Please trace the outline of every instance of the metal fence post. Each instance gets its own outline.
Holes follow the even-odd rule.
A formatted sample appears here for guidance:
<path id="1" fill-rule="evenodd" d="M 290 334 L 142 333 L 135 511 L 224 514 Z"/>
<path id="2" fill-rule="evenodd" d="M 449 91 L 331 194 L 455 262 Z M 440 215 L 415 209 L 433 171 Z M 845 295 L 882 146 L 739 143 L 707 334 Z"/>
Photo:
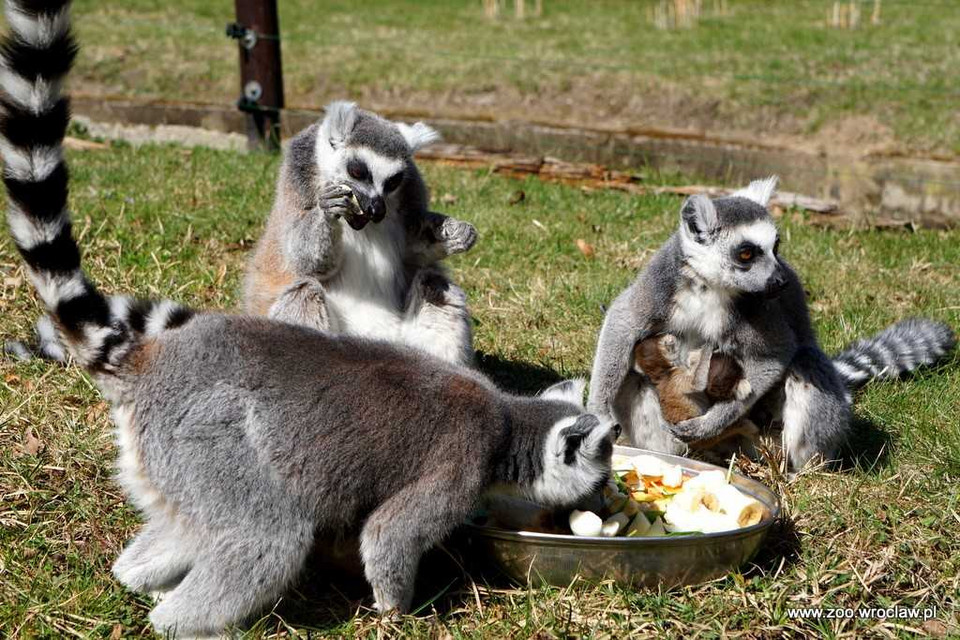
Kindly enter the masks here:
<path id="1" fill-rule="evenodd" d="M 235 0 L 237 22 L 227 26 L 227 35 L 238 40 L 239 46 L 242 96 L 238 102 L 238 108 L 247 113 L 248 147 L 252 150 L 277 151 L 280 147 L 280 110 L 284 105 L 278 12 L 276 0 Z"/>

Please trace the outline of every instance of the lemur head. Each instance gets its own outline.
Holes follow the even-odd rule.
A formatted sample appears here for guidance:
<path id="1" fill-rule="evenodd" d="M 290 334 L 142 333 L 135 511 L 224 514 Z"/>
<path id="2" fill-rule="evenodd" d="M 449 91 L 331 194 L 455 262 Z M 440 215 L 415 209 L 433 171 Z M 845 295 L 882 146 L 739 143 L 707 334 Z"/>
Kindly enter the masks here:
<path id="1" fill-rule="evenodd" d="M 556 384 L 544 391 L 539 398 L 551 401 L 539 410 L 552 418 L 552 424 L 543 442 L 542 467 L 531 483 L 523 489 L 529 498 L 541 504 L 552 506 L 569 506 L 598 491 L 610 477 L 613 446 L 620 433 L 620 426 L 585 411 L 583 405 L 584 380 L 571 380 Z"/>
<path id="2" fill-rule="evenodd" d="M 348 221 L 356 228 L 361 228 L 370 220 L 380 223 L 390 210 L 396 210 L 397 196 L 403 183 L 416 168 L 412 158 L 415 152 L 439 139 L 439 133 L 421 122 L 410 125 L 392 122 L 371 112 L 360 109 L 353 102 L 338 101 L 328 104 L 316 138 L 316 158 L 320 179 L 324 184 L 339 183 L 350 185 L 365 216 Z"/>
<path id="3" fill-rule="evenodd" d="M 777 177 L 751 182 L 749 186 L 728 196 L 712 200 L 706 196 L 698 195 L 688 198 L 681 209 L 680 240 L 685 266 L 707 285 L 733 293 L 760 293 L 775 295 L 786 285 L 783 268 L 778 259 L 779 236 L 776 226 L 766 207 L 776 187 Z"/>

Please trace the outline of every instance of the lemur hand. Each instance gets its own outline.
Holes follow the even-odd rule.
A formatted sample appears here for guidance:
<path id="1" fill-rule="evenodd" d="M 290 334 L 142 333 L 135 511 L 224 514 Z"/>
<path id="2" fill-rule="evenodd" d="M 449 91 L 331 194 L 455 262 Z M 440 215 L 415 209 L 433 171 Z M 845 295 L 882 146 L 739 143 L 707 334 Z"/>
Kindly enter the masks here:
<path id="1" fill-rule="evenodd" d="M 318 208 L 324 213 L 335 218 L 343 217 L 352 228 L 360 230 L 369 222 L 369 218 L 363 216 L 353 192 L 347 185 L 332 183 L 323 187 L 318 195 Z"/>
<path id="2" fill-rule="evenodd" d="M 744 414 L 745 409 L 739 401 L 726 401 L 714 404 L 707 412 L 700 416 L 683 421 L 674 425 L 667 425 L 671 432 L 677 439 L 687 443 L 710 439 L 720 436 L 726 429 Z"/>
<path id="3" fill-rule="evenodd" d="M 438 233 L 448 256 L 468 251 L 475 244 L 478 235 L 475 227 L 471 224 L 467 222 L 447 217 Z"/>

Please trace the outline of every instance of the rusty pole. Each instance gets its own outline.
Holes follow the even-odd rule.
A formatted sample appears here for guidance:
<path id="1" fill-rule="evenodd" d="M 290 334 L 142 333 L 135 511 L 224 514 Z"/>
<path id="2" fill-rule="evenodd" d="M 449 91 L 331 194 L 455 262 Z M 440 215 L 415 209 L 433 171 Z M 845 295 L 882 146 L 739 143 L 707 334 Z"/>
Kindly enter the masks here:
<path id="1" fill-rule="evenodd" d="M 227 35 L 238 40 L 239 46 L 242 96 L 238 102 L 238 108 L 247 113 L 248 147 L 252 150 L 278 151 L 280 147 L 280 109 L 284 107 L 278 12 L 276 0 L 235 0 L 236 18 L 237 22 L 227 26 Z"/>

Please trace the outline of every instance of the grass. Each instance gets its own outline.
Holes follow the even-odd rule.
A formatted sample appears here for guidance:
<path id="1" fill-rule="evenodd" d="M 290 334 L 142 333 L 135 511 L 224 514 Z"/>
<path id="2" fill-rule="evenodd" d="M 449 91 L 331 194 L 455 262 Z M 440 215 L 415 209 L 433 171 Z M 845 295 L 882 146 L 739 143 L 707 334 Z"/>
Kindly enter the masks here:
<path id="1" fill-rule="evenodd" d="M 752 470 L 782 492 L 788 514 L 750 567 L 711 584 L 663 592 L 626 590 L 607 584 L 535 589 L 515 588 L 493 577 L 465 577 L 442 551 L 427 559 L 417 600 L 421 613 L 390 623 L 371 615 L 366 591 L 327 586 L 329 574 L 319 573 L 245 633 L 250 637 L 292 633 L 347 637 L 405 634 L 424 638 L 589 636 L 603 638 L 643 635 L 776 637 L 780 635 L 895 636 L 959 634 L 960 483 L 960 358 L 904 381 L 871 385 L 858 398 L 850 469 L 841 473 L 811 472 L 786 485 L 762 468 Z M 106 406 L 86 376 L 74 367 L 0 360 L 0 630 L 12 637 L 147 637 L 148 600 L 125 592 L 109 573 L 110 564 L 140 523 L 111 479 L 113 447 Z M 452 261 L 453 272 L 469 293 L 484 368 L 505 385 L 531 392 L 556 376 L 587 375 L 602 310 L 673 229 L 679 201 L 671 197 L 636 197 L 429 165 L 424 170 L 436 198 L 449 194 L 445 210 L 476 223 L 482 238 L 473 251 Z M 225 308 L 235 304 L 243 263 L 270 206 L 276 158 L 171 146 L 137 148 L 115 144 L 110 151 L 70 152 L 74 178 L 71 202 L 90 274 L 108 290 L 177 298 L 200 307 Z M 909 314 L 930 315 L 960 328 L 960 231 L 830 231 L 808 225 L 798 213 L 782 218 L 783 252 L 804 275 L 816 324 L 829 351 Z M 25 338 L 39 310 L 8 237 L 0 241 L 0 336 Z M 897 604 L 938 608 L 935 620 L 790 620 L 787 607 L 883 607 Z M 587 260 L 574 245 L 579 237 L 595 246 L 595 257 Z M 509 205 L 517 189 L 526 192 L 522 204 Z"/>
<path id="2" fill-rule="evenodd" d="M 956 116 L 960 10 L 948 0 L 885 0 L 879 25 L 870 24 L 871 1 L 860 0 L 865 22 L 856 30 L 827 28 L 828 0 L 773 2 L 766 0 L 728 0 L 725 14 L 711 9 L 717 2 L 704 2 L 703 17 L 693 29 L 657 30 L 648 17 L 657 0 L 546 1 L 543 17 L 516 20 L 509 14 L 486 20 L 479 0 L 405 2 L 394 0 L 363 2 L 285 0 L 279 3 L 287 105 L 316 107 L 334 98 L 351 97 L 370 107 L 478 117 L 529 118 L 592 126 L 673 127 L 730 132 L 769 140 L 786 135 L 840 150 L 876 145 L 917 152 L 960 153 L 960 121 Z M 77 25 L 83 45 L 75 87 L 86 92 L 233 103 L 239 96 L 236 45 L 223 37 L 224 25 L 234 20 L 233 2 L 130 0 L 121 4 L 77 0 Z"/>

